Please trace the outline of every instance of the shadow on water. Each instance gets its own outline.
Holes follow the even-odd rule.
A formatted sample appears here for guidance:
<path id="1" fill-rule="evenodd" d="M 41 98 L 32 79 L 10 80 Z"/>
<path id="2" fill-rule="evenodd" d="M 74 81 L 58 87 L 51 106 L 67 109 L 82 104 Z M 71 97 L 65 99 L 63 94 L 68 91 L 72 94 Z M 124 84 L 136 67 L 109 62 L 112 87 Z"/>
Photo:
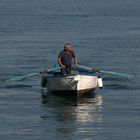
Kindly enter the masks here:
<path id="1" fill-rule="evenodd" d="M 111 84 L 105 85 L 105 89 L 109 89 L 118 90 L 133 90 L 135 88 L 128 86 L 130 85 L 117 84 L 113 83 L 115 84 Z"/>
<path id="2" fill-rule="evenodd" d="M 102 96 L 95 96 L 95 94 L 90 94 L 86 96 L 78 98 L 76 97 L 64 96 L 48 95 L 42 94 L 42 104 L 44 108 L 44 115 L 41 116 L 41 117 L 44 121 L 44 123 L 46 123 L 51 120 L 57 124 L 56 129 L 55 129 L 58 133 L 65 134 L 75 132 L 77 132 L 76 128 L 77 130 L 76 124 L 84 124 L 91 122 L 92 124 L 101 123 L 102 119 L 102 112 L 101 114 L 102 108 Z M 88 129 L 86 130 L 84 130 L 83 126 L 80 127 L 78 131 L 87 131 L 88 133 Z"/>
<path id="3" fill-rule="evenodd" d="M 19 89 L 30 88 L 33 86 L 29 83 L 21 82 L 22 81 L 18 82 L 8 82 L 10 83 L 6 82 L 5 83 L 6 79 L 4 78 L 0 78 L 0 88 L 13 89 Z"/>
<path id="4" fill-rule="evenodd" d="M 82 96 L 71 95 L 66 93 L 65 94 L 63 93 L 62 95 L 54 93 L 52 94 L 53 93 L 49 93 L 43 90 L 41 90 L 42 94 L 42 104 L 46 105 L 45 104 L 52 106 L 64 106 L 62 105 L 69 106 L 77 106 L 84 103 L 91 103 L 89 102 L 94 103 L 95 102 L 97 98 L 95 97 L 97 97 L 95 92 L 92 92 Z M 92 102 L 91 101 L 92 99 Z"/>
<path id="5" fill-rule="evenodd" d="M 139 85 L 138 82 L 139 84 L 139 79 L 137 78 L 138 79 L 134 78 L 130 79 L 122 78 L 115 78 L 107 77 L 109 78 L 105 77 L 107 78 L 103 78 L 104 84 L 104 89 L 109 89 L 113 90 L 111 89 L 116 90 L 133 90 L 140 89 Z"/>
<path id="6" fill-rule="evenodd" d="M 13 89 L 11 88 L 15 89 L 16 88 L 17 89 L 18 88 L 22 89 L 20 88 L 31 88 L 32 86 L 31 85 L 21 84 L 17 84 L 13 85 L 6 85 L 5 87 L 8 89 Z"/>

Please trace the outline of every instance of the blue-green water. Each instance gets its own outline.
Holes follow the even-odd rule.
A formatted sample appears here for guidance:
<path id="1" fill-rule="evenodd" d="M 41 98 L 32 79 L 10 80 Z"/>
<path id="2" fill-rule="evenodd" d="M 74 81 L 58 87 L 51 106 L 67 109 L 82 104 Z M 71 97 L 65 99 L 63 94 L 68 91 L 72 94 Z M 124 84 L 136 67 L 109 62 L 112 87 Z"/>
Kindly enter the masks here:
<path id="1" fill-rule="evenodd" d="M 34 140 L 57 139 L 91 140 L 95 139 L 102 140 L 123 140 L 128 139 L 139 140 L 140 136 L 140 81 L 139 77 L 140 71 L 140 46 L 140 1 L 138 0 L 89 0 L 72 0 L 70 1 L 62 0 L 0 0 L 0 88 L 0 135 L 2 140 Z M 63 98 L 54 96 L 42 97 L 42 93 L 40 85 L 40 77 L 36 77 L 20 82 L 5 85 L 3 81 L 9 78 L 36 72 L 53 67 L 56 61 L 57 55 L 62 48 L 65 42 L 72 42 L 73 48 L 77 53 L 80 64 L 96 67 L 105 70 L 136 74 L 137 77 L 131 80 L 122 79 L 107 77 L 103 78 L 104 82 L 104 88 L 96 91 L 96 99 L 92 95 L 77 102 L 69 98 Z"/>

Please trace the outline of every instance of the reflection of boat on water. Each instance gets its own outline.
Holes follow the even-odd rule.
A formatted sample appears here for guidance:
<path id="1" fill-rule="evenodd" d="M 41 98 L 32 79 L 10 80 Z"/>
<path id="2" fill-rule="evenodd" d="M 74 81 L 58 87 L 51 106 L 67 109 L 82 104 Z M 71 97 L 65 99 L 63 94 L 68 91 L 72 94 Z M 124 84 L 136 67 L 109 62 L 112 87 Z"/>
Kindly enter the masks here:
<path id="1" fill-rule="evenodd" d="M 75 122 L 99 122 L 97 123 L 101 122 L 102 118 L 101 114 L 102 106 L 102 96 L 94 96 L 94 94 L 91 94 L 83 98 L 75 98 L 75 96 L 70 98 L 66 97 L 61 97 L 52 95 L 46 96 L 48 97 L 42 96 L 42 104 L 50 110 L 50 107 L 52 111 L 53 110 L 51 115 L 52 119 L 53 117 L 58 121 L 63 121 L 67 123 Z M 47 118 L 47 114 L 46 117 L 45 116 L 42 118 Z M 51 96 L 53 96 L 54 97 L 49 97 Z"/>
<path id="2" fill-rule="evenodd" d="M 93 98 L 86 98 L 82 100 L 82 99 L 80 100 L 78 104 L 80 104 L 77 107 L 76 117 L 78 122 L 101 122 L 102 118 L 101 116 L 102 102 L 102 96 L 96 96 Z"/>
<path id="3" fill-rule="evenodd" d="M 67 97 L 69 96 L 62 97 L 53 95 L 54 94 L 49 94 L 48 96 L 44 95 L 43 94 L 42 99 L 43 113 L 41 117 L 42 118 L 47 132 L 51 131 L 52 132 L 58 133 L 58 135 L 65 134 L 69 134 L 73 133 L 77 136 L 82 133 L 83 134 L 87 136 L 94 132 L 95 133 L 102 130 L 100 130 L 100 125 L 99 125 L 102 121 L 102 96 L 95 95 L 93 94 L 89 94 L 88 96 L 79 98 L 75 98 L 75 96 L 71 97 L 72 96 Z M 55 124 L 55 128 L 54 126 L 53 124 Z M 52 126 L 50 125 L 51 123 L 52 125 Z M 48 126 L 49 124 L 49 128 Z"/>

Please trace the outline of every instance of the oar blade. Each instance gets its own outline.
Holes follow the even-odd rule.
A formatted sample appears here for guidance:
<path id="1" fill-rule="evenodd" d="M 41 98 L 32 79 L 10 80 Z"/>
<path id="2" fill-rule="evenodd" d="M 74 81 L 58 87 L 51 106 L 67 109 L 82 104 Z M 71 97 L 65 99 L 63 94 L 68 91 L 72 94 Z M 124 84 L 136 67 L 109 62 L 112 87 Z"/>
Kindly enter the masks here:
<path id="1" fill-rule="evenodd" d="M 27 75 L 21 76 L 20 76 L 6 80 L 5 82 L 8 82 L 6 83 L 11 82 L 22 81 L 30 77 L 32 77 L 40 74 L 38 73 L 32 73 Z"/>

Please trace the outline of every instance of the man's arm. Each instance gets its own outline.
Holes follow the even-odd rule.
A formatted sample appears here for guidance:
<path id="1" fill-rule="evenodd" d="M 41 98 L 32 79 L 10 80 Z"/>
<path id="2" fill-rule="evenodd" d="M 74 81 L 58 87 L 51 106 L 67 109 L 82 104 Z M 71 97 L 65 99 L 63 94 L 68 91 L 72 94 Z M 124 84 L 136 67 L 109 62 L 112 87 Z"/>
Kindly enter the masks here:
<path id="1" fill-rule="evenodd" d="M 63 68 L 65 68 L 65 65 L 63 65 L 61 59 L 62 61 L 63 53 L 62 51 L 61 51 L 58 56 L 58 60 L 57 61 L 59 65 Z"/>
<path id="2" fill-rule="evenodd" d="M 58 60 L 57 61 L 59 65 L 63 68 L 65 68 L 65 65 L 62 64 L 61 60 L 62 59 L 58 57 Z"/>
<path id="3" fill-rule="evenodd" d="M 72 51 L 72 56 L 74 60 L 74 64 L 77 65 L 78 64 L 78 60 L 76 55 L 74 51 Z"/>
<path id="4" fill-rule="evenodd" d="M 77 57 L 75 55 L 74 60 L 74 64 L 77 65 L 78 63 Z"/>

